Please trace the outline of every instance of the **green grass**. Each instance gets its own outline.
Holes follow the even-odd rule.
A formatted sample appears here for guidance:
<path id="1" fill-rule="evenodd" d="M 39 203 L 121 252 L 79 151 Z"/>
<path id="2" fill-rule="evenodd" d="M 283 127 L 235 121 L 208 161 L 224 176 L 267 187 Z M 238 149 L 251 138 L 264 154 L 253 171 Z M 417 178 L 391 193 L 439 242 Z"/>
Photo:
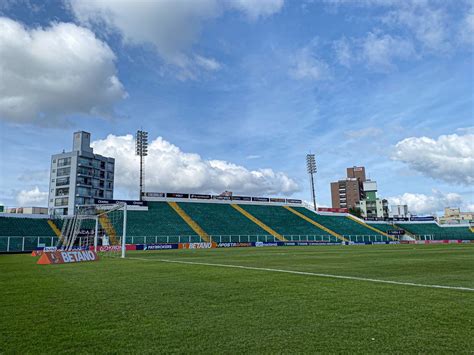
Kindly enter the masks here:
<path id="1" fill-rule="evenodd" d="M 161 259 L 273 268 L 426 284 L 434 284 L 474 288 L 474 245 L 383 245 L 379 246 L 295 247 L 130 252 L 127 260 L 104 258 L 99 262 L 65 265 L 36 265 L 36 258 L 26 255 L 0 255 L 0 353 L 45 353 L 68 352 L 109 353 L 127 352 L 140 353 L 312 353 L 316 352 L 401 353 L 473 353 L 474 292 L 449 289 L 436 289 L 264 271 L 161 262 Z"/>

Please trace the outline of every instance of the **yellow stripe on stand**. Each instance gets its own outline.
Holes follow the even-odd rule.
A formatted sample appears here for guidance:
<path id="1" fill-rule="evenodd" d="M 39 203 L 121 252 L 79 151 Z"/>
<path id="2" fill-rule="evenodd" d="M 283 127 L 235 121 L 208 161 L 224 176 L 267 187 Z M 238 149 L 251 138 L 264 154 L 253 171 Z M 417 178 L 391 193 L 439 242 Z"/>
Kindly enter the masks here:
<path id="1" fill-rule="evenodd" d="M 360 224 L 361 225 L 387 237 L 393 240 L 397 240 L 397 239 L 390 235 L 389 235 L 386 233 L 361 221 L 350 216 L 347 216 L 345 217 Z"/>
<path id="2" fill-rule="evenodd" d="M 117 240 L 117 234 L 114 227 L 109 218 L 107 214 L 103 214 L 99 215 L 99 220 L 101 227 L 105 230 L 107 234 L 110 239 L 110 244 L 113 245 L 117 245 L 119 244 Z"/>
<path id="3" fill-rule="evenodd" d="M 341 235 L 331 230 L 317 222 L 308 217 L 301 213 L 295 210 L 289 206 L 282 206 L 286 209 L 303 219 L 317 227 L 325 231 L 335 237 L 343 241 L 349 241 Z"/>
<path id="4" fill-rule="evenodd" d="M 238 205 L 236 204 L 230 204 L 231 206 L 260 227 L 270 234 L 276 238 L 281 241 L 287 241 L 283 236 L 278 233 L 251 214 Z"/>
<path id="5" fill-rule="evenodd" d="M 167 202 L 173 209 L 200 237 L 202 239 L 206 242 L 210 242 L 210 238 L 208 234 L 186 213 L 176 202 Z"/>
<path id="6" fill-rule="evenodd" d="M 54 222 L 55 221 L 49 220 L 47 220 L 47 222 L 48 224 L 56 235 L 56 236 L 60 237 L 61 236 L 61 232 Z"/>

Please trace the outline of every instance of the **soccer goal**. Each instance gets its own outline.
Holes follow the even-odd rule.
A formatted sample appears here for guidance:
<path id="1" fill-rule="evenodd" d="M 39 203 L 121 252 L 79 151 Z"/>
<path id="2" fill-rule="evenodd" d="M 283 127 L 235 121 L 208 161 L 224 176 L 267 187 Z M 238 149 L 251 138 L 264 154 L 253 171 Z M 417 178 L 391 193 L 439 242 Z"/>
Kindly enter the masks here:
<path id="1" fill-rule="evenodd" d="M 58 241 L 57 248 L 61 250 L 68 250 L 79 249 L 88 250 L 92 249 L 99 254 L 105 256 L 118 256 L 125 257 L 126 249 L 127 209 L 126 203 L 118 203 L 114 204 L 101 204 L 77 206 L 75 215 L 62 218 L 61 234 Z"/>

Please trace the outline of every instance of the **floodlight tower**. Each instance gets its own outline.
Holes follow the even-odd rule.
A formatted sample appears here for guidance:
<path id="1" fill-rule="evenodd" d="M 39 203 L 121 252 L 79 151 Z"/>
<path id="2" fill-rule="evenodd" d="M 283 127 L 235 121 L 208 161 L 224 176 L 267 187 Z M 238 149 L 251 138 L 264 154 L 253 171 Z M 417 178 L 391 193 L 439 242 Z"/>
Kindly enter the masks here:
<path id="1" fill-rule="evenodd" d="M 144 188 L 144 159 L 148 154 L 148 132 L 142 130 L 138 130 L 136 134 L 136 155 L 140 157 L 140 191 L 139 200 L 142 200 L 142 196 Z"/>
<path id="2" fill-rule="evenodd" d="M 307 154 L 306 158 L 307 166 L 307 171 L 310 176 L 311 187 L 313 203 L 315 212 L 317 209 L 316 204 L 315 191 L 314 180 L 314 176 L 313 176 L 317 171 L 317 169 L 315 159 L 315 154 Z"/>

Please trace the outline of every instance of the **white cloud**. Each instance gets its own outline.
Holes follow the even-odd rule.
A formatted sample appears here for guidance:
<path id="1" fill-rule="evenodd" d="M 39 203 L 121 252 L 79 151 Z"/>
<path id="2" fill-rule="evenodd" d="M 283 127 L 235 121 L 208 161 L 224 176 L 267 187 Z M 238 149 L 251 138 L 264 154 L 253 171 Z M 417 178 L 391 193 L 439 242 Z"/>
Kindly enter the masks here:
<path id="1" fill-rule="evenodd" d="M 202 56 L 196 55 L 195 58 L 196 64 L 209 71 L 216 71 L 220 69 L 221 68 L 221 64 L 216 61 L 215 59 L 211 58 L 207 58 Z"/>
<path id="2" fill-rule="evenodd" d="M 357 139 L 367 137 L 375 137 L 380 135 L 384 132 L 379 128 L 375 127 L 367 127 L 369 128 L 364 128 L 357 130 L 350 130 L 345 132 L 346 135 L 350 138 Z"/>
<path id="3" fill-rule="evenodd" d="M 302 48 L 298 50 L 293 59 L 293 65 L 290 71 L 290 76 L 295 79 L 302 80 L 321 80 L 329 78 L 329 68 L 327 64 L 316 56 L 315 52 L 316 42 L 312 41 L 309 45 Z"/>
<path id="4" fill-rule="evenodd" d="M 0 17 L 0 119 L 22 123 L 32 123 L 46 125 L 59 122 L 64 116 L 71 114 L 112 115 L 113 105 L 127 95 L 117 76 L 114 63 L 115 55 L 109 47 L 98 39 L 87 29 L 68 23 L 57 23 L 48 28 L 27 29 L 21 24 L 5 17 Z"/>
<path id="5" fill-rule="evenodd" d="M 474 183 L 474 134 L 469 134 L 461 135 L 453 134 L 451 135 L 443 135 L 435 139 L 424 137 L 412 137 L 404 139 L 396 144 L 392 157 L 395 160 L 401 161 L 407 164 L 411 168 L 427 176 L 450 183 L 470 185 Z"/>
<path id="6" fill-rule="evenodd" d="M 260 159 L 261 157 L 261 155 L 249 155 L 245 158 L 249 160 Z"/>
<path id="7" fill-rule="evenodd" d="M 217 70 L 221 65 L 214 59 L 210 59 L 189 53 L 198 38 L 204 23 L 218 17 L 227 10 L 239 10 L 253 20 L 271 15 L 279 11 L 283 5 L 283 0 L 231 0 L 227 1 L 211 0 L 171 0 L 149 1 L 123 0 L 119 1 L 101 0 L 65 0 L 78 20 L 82 23 L 101 30 L 105 27 L 109 30 L 119 32 L 126 43 L 133 45 L 152 45 L 166 64 L 173 66 L 177 71 L 178 79 L 195 79 L 202 70 Z"/>
<path id="8" fill-rule="evenodd" d="M 149 154 L 146 160 L 146 190 L 153 191 L 200 192 L 219 193 L 225 190 L 230 190 L 238 194 L 267 195 L 290 195 L 299 190 L 298 184 L 282 172 L 276 172 L 270 169 L 249 170 L 242 166 L 219 160 L 205 160 L 197 154 L 183 152 L 176 146 L 159 137 L 149 143 Z M 132 135 L 121 136 L 109 135 L 106 139 L 95 141 L 92 145 L 96 153 L 114 157 L 116 161 L 115 186 L 130 191 L 137 190 L 138 182 L 138 161 L 134 149 L 134 140 Z"/>
<path id="9" fill-rule="evenodd" d="M 394 7 L 383 19 L 384 22 L 390 25 L 409 30 L 425 50 L 436 51 L 444 51 L 450 48 L 449 37 L 450 29 L 447 22 L 446 10 L 442 6 L 436 7 L 424 1 L 421 2 L 413 1 L 411 2 L 401 2 Z"/>
<path id="10" fill-rule="evenodd" d="M 341 65 L 348 67 L 350 67 L 353 57 L 352 49 L 349 41 L 346 37 L 342 37 L 341 39 L 334 42 L 333 44 L 333 48 L 335 52 L 337 60 Z"/>
<path id="11" fill-rule="evenodd" d="M 471 49 L 474 42 L 474 6 L 472 6 L 469 10 L 461 23 L 459 32 L 461 41 L 466 43 L 471 46 Z"/>
<path id="12" fill-rule="evenodd" d="M 456 193 L 444 193 L 437 190 L 433 190 L 431 195 L 411 193 L 405 193 L 402 195 L 387 198 L 391 205 L 407 204 L 410 212 L 414 214 L 431 214 L 444 210 L 445 207 L 455 207 L 468 206 L 464 204 L 462 196 Z"/>
<path id="13" fill-rule="evenodd" d="M 361 46 L 362 54 L 361 53 L 362 59 L 366 64 L 368 66 L 377 69 L 385 70 L 393 68 L 394 64 L 393 63 L 394 59 L 406 59 L 412 56 L 414 56 L 415 52 L 413 45 L 410 41 L 397 37 L 386 34 L 382 34 L 375 32 L 369 32 L 362 42 Z"/>
<path id="14" fill-rule="evenodd" d="M 356 38 L 349 38 L 344 37 L 333 42 L 333 49 L 338 63 L 348 68 L 353 64 L 362 64 L 375 71 L 389 71 L 397 66 L 393 63 L 397 60 L 405 60 L 416 57 L 415 49 L 413 44 L 410 40 L 399 37 L 381 33 L 379 29 L 367 33 L 366 37 Z"/>
<path id="15" fill-rule="evenodd" d="M 245 13 L 248 17 L 252 19 L 256 19 L 260 17 L 265 17 L 270 16 L 280 11 L 284 4 L 284 0 L 231 0 L 229 3 L 231 6 Z"/>
<path id="16" fill-rule="evenodd" d="M 27 207 L 31 206 L 38 207 L 45 207 L 47 204 L 48 193 L 40 191 L 37 186 L 30 190 L 22 190 L 18 193 L 16 199 L 19 207 Z"/>

